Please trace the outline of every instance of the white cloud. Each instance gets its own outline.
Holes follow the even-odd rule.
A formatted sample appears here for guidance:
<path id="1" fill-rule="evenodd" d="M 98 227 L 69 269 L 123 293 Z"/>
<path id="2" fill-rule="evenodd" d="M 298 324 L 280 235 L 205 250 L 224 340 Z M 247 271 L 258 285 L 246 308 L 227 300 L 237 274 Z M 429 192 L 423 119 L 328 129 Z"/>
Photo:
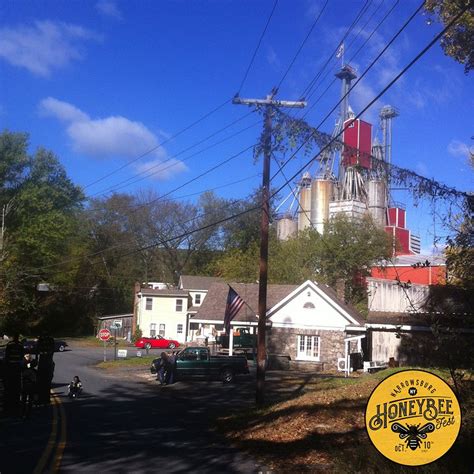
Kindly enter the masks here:
<path id="1" fill-rule="evenodd" d="M 117 20 L 122 20 L 123 18 L 121 11 L 118 8 L 115 2 L 111 0 L 99 0 L 96 5 L 96 9 L 102 14 L 109 17 L 113 18 Z"/>
<path id="2" fill-rule="evenodd" d="M 449 154 L 455 157 L 464 157 L 469 158 L 470 156 L 469 148 L 467 144 L 458 140 L 454 139 L 447 145 L 447 150 Z"/>
<path id="3" fill-rule="evenodd" d="M 44 77 L 49 77 L 54 70 L 65 67 L 72 61 L 82 59 L 84 54 L 82 48 L 83 42 L 89 40 L 101 40 L 100 36 L 91 31 L 80 26 L 61 22 L 45 21 L 37 21 L 32 25 L 23 25 L 15 27 L 6 27 L 0 28 L 0 57 L 14 66 L 27 68 L 31 73 Z"/>
<path id="4" fill-rule="evenodd" d="M 73 105 L 66 102 L 60 101 L 51 97 L 42 100 L 39 107 L 40 114 L 44 116 L 52 116 L 67 122 L 86 121 L 90 120 L 89 116 Z"/>
<path id="5" fill-rule="evenodd" d="M 151 131 L 141 122 L 133 121 L 121 116 L 111 116 L 97 119 L 93 119 L 87 114 L 72 104 L 51 97 L 41 100 L 38 108 L 40 115 L 53 117 L 67 124 L 66 132 L 70 139 L 73 149 L 78 152 L 91 157 L 102 158 L 120 157 L 134 159 L 144 154 L 149 155 L 153 160 L 139 166 L 138 171 L 148 170 L 152 166 L 157 166 L 149 173 L 154 172 L 153 177 L 164 180 L 188 169 L 180 160 L 166 159 L 167 155 L 166 150 L 160 145 L 156 134 Z"/>
<path id="6" fill-rule="evenodd" d="M 266 57 L 268 63 L 276 68 L 280 68 L 281 63 L 274 49 L 270 46 L 268 49 Z"/>
<path id="7" fill-rule="evenodd" d="M 169 159 L 165 161 L 158 159 L 143 163 L 136 166 L 138 173 L 146 175 L 146 176 L 156 180 L 164 180 L 168 179 L 174 175 L 188 170 L 187 166 L 181 161 L 174 159 Z"/>
<path id="8" fill-rule="evenodd" d="M 430 173 L 430 171 L 428 167 L 425 162 L 421 161 L 418 161 L 415 168 L 417 172 L 418 173 L 423 176 L 428 176 Z"/>

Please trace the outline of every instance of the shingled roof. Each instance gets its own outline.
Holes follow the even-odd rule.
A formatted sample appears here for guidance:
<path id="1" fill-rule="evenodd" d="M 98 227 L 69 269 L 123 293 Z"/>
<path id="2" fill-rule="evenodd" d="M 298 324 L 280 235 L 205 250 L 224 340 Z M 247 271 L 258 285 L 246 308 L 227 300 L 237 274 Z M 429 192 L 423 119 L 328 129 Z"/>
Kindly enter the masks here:
<path id="1" fill-rule="evenodd" d="M 185 275 L 181 275 L 180 280 L 180 288 L 187 290 L 209 290 L 212 284 L 218 282 L 223 282 L 224 280 L 219 277 L 199 276 Z"/>
<path id="2" fill-rule="evenodd" d="M 228 284 L 222 282 L 212 283 L 207 295 L 197 313 L 191 319 L 202 320 L 210 320 L 223 321 L 229 287 Z M 257 322 L 258 320 L 255 315 L 258 311 L 258 291 L 259 285 L 255 283 L 250 284 L 236 283 L 229 284 L 242 298 L 245 302 L 234 320 L 244 322 Z M 297 285 L 268 285 L 267 290 L 267 308 L 270 309 L 297 288 Z"/>

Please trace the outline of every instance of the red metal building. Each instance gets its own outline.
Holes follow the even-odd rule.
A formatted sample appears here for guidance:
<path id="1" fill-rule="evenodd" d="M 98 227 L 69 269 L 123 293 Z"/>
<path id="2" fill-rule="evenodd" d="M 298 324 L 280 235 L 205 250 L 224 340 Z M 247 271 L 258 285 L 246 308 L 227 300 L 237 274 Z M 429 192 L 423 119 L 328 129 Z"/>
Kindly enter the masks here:
<path id="1" fill-rule="evenodd" d="M 343 142 L 347 145 L 343 152 L 343 158 L 342 162 L 345 167 L 350 166 L 360 166 L 367 169 L 371 168 L 371 157 L 372 146 L 371 137 L 372 125 L 359 119 L 349 119 L 344 122 Z"/>

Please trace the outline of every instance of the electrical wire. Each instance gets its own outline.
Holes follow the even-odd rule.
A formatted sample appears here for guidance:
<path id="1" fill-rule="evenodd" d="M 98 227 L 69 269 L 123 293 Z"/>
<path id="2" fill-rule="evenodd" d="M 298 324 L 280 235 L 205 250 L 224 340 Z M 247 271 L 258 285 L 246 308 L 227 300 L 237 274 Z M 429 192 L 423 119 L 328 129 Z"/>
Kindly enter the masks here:
<path id="1" fill-rule="evenodd" d="M 306 36 L 296 52 L 292 60 L 288 66 L 286 70 L 276 88 L 278 91 L 281 86 L 302 50 L 317 24 L 328 4 L 329 0 L 326 1 L 313 23 L 310 28 Z"/>
<path id="2" fill-rule="evenodd" d="M 192 123 L 184 128 L 180 130 L 164 141 L 133 159 L 121 166 L 98 179 L 84 186 L 84 190 L 85 189 L 98 183 L 111 176 L 132 164 L 136 162 L 142 158 L 155 151 L 165 144 L 174 139 L 195 126 L 206 119 L 231 102 L 231 100 L 227 99 L 222 103 L 208 112 Z"/>
<path id="3" fill-rule="evenodd" d="M 354 119 L 358 118 L 367 110 L 383 95 L 414 65 L 424 56 L 427 52 L 454 24 L 467 10 L 467 6 L 460 10 L 458 14 L 452 18 L 446 26 L 400 71 L 355 117 Z M 256 210 L 260 209 L 260 206 L 253 207 L 198 228 L 186 232 L 157 243 L 155 242 L 121 255 L 119 258 L 123 257 L 156 247 L 165 243 L 184 238 L 195 233 L 221 224 Z M 290 181 L 294 179 L 312 162 L 333 143 L 337 140 L 344 130 L 344 127 L 318 154 L 309 160 L 307 164 L 300 169 L 279 188 L 271 194 L 270 198 L 277 195 Z M 61 265 L 66 262 L 59 262 L 53 266 Z M 39 270 L 50 267 L 41 267 L 37 269 L 32 270 Z M 108 249 L 105 249 L 100 252 L 102 253 Z"/>
<path id="4" fill-rule="evenodd" d="M 252 66 L 257 53 L 259 49 L 264 36 L 266 32 L 278 3 L 278 0 L 275 0 L 274 4 L 269 16 L 268 15 L 267 21 L 258 41 L 257 45 L 252 56 L 241 82 L 236 95 L 239 95 L 247 79 L 250 70 Z"/>

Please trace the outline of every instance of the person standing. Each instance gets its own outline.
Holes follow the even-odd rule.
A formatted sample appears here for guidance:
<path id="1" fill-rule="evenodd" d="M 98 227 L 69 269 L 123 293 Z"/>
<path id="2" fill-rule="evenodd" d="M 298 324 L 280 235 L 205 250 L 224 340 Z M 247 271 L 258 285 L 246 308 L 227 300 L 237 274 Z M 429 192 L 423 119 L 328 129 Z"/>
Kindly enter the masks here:
<path id="1" fill-rule="evenodd" d="M 164 386 L 167 382 L 167 372 L 169 368 L 168 356 L 166 352 L 162 352 L 160 356 L 160 360 L 158 365 L 159 369 L 158 371 L 160 383 Z"/>
<path id="2" fill-rule="evenodd" d="M 5 389 L 4 393 L 5 401 L 5 412 L 10 415 L 19 415 L 19 409 L 21 386 L 21 369 L 24 352 L 23 346 L 19 340 L 19 334 L 15 333 L 12 340 L 6 345 L 4 361 L 4 383 Z"/>
<path id="3" fill-rule="evenodd" d="M 172 354 L 168 354 L 167 359 L 166 381 L 167 384 L 173 384 L 175 379 L 176 363 L 176 356 L 174 352 L 170 353 Z"/>
<path id="4" fill-rule="evenodd" d="M 55 365 L 53 360 L 54 348 L 54 339 L 44 333 L 38 338 L 37 345 L 37 352 L 39 357 L 38 368 L 38 403 L 41 405 L 50 405 L 50 395 L 51 385 L 54 373 L 54 367 Z"/>
<path id="5" fill-rule="evenodd" d="M 31 414 L 31 410 L 37 391 L 37 373 L 35 369 L 37 361 L 32 359 L 30 354 L 25 354 L 22 365 L 21 378 L 21 395 L 22 417 L 25 418 L 29 418 Z"/>

